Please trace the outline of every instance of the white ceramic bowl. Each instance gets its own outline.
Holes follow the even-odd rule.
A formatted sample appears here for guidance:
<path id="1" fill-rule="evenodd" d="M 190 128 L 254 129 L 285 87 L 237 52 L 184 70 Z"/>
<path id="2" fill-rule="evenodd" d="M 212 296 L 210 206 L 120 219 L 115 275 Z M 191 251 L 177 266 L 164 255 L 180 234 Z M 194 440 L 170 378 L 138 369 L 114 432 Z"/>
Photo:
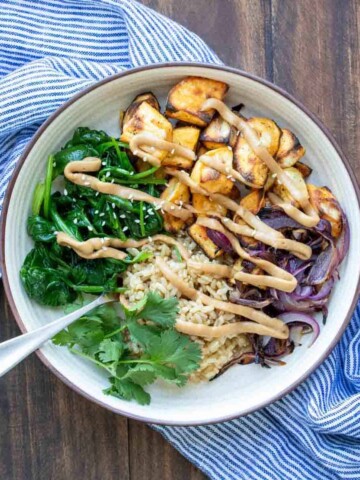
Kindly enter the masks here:
<path id="1" fill-rule="evenodd" d="M 360 245 L 359 193 L 350 167 L 332 138 L 316 118 L 295 100 L 275 86 L 245 73 L 229 68 L 189 64 L 167 64 L 141 68 L 110 77 L 82 92 L 64 105 L 40 128 L 20 160 L 8 191 L 4 207 L 2 231 L 2 267 L 6 292 L 16 319 L 23 332 L 34 329 L 61 315 L 62 311 L 40 307 L 28 298 L 20 282 L 19 269 L 26 254 L 33 246 L 26 232 L 26 220 L 29 213 L 32 195 L 36 183 L 44 177 L 46 160 L 49 154 L 58 150 L 71 136 L 77 126 L 86 126 L 107 131 L 115 136 L 119 135 L 118 119 L 120 109 L 125 109 L 136 94 L 152 90 L 163 105 L 170 87 L 187 75 L 205 76 L 226 82 L 231 86 L 226 99 L 229 105 L 245 103 L 244 115 L 253 114 L 274 118 L 280 126 L 289 127 L 299 137 L 307 152 L 305 160 L 314 170 L 311 179 L 313 183 L 328 186 L 340 201 L 348 217 L 351 231 L 350 252 L 340 268 L 341 279 L 337 284 L 331 297 L 328 320 L 315 344 L 311 348 L 301 347 L 288 357 L 286 367 L 265 369 L 255 365 L 235 366 L 215 381 L 179 389 L 160 382 L 149 388 L 153 399 L 149 407 L 103 395 L 102 390 L 108 384 L 105 374 L 87 362 L 48 342 L 39 353 L 41 360 L 68 385 L 88 398 L 117 413 L 148 422 L 183 425 L 213 423 L 249 413 L 278 399 L 298 385 L 326 358 L 341 336 L 351 316 L 359 291 L 360 263 L 359 259 Z"/>

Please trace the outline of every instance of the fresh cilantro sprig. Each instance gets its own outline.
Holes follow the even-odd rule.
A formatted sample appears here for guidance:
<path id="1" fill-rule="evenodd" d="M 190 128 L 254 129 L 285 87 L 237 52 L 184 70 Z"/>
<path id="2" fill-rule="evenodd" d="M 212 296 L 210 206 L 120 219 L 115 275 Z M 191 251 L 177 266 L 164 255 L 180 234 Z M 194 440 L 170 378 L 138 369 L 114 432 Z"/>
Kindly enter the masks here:
<path id="1" fill-rule="evenodd" d="M 108 372 L 110 385 L 103 393 L 118 397 L 125 400 L 134 400 L 143 405 L 150 404 L 150 395 L 144 388 L 159 378 L 177 385 L 182 386 L 186 384 L 189 374 L 198 369 L 201 356 L 200 346 L 188 337 L 175 330 L 175 323 L 178 310 L 178 301 L 175 297 L 164 299 L 155 292 L 149 292 L 140 302 L 128 308 L 122 305 L 120 315 L 115 307 L 108 304 L 97 308 L 68 327 L 53 338 L 53 342 L 58 345 L 66 346 L 75 354 L 87 359 Z"/>

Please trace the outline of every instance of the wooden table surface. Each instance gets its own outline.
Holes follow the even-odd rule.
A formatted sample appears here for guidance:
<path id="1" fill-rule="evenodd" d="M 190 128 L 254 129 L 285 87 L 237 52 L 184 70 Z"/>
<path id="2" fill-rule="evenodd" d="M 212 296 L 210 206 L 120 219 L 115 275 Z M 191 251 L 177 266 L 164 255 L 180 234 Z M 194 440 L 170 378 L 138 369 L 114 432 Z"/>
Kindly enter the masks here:
<path id="1" fill-rule="evenodd" d="M 359 87 L 360 69 L 360 2 L 355 0 L 144 0 L 141 2 L 174 19 L 200 35 L 218 54 L 225 64 L 242 69 L 268 79 L 294 95 L 319 117 L 332 132 L 351 162 L 360 181 L 360 168 L 358 160 L 360 145 L 359 115 L 360 109 Z M 199 480 L 205 478 L 156 433 L 145 425 L 113 414 L 88 401 L 72 391 L 46 369 L 34 354 L 0 381 L 0 480 L 106 480 Z M 0 306 L 0 339 L 4 340 L 20 333 L 8 308 L 1 288 Z"/>

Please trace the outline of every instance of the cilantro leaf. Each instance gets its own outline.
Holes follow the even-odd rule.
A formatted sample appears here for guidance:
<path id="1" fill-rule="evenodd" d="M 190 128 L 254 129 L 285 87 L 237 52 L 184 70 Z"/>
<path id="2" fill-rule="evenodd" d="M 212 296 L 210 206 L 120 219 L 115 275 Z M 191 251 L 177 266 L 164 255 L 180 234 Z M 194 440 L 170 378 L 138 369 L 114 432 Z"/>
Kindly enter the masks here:
<path id="1" fill-rule="evenodd" d="M 178 374 L 189 373 L 197 369 L 201 358 L 201 351 L 199 345 L 191 340 L 186 336 L 174 330 L 166 330 L 160 334 L 160 336 L 151 340 L 147 347 L 147 354 L 149 359 L 155 363 L 166 364 L 173 367 Z"/>
<path id="2" fill-rule="evenodd" d="M 152 364 L 139 363 L 134 367 L 129 369 L 127 373 L 123 378 L 127 380 L 128 379 L 137 384 L 143 386 L 148 385 L 154 382 L 156 378 L 156 369 Z"/>
<path id="3" fill-rule="evenodd" d="M 124 345 L 118 340 L 108 338 L 108 339 L 103 340 L 99 346 L 99 358 L 103 363 L 112 362 L 118 362 L 123 353 L 124 349 Z"/>
<path id="4" fill-rule="evenodd" d="M 147 296 L 146 302 L 141 311 L 137 312 L 136 317 L 144 320 L 151 321 L 164 327 L 173 327 L 175 323 L 176 318 L 178 311 L 178 299 L 175 297 L 165 299 L 161 297 L 158 293 L 154 292 L 149 292 Z"/>
<path id="5" fill-rule="evenodd" d="M 143 388 L 143 387 L 137 384 L 130 380 L 120 380 L 116 378 L 110 378 L 111 386 L 107 389 L 103 390 L 103 394 L 110 395 L 126 400 L 133 400 L 137 401 L 141 405 L 149 405 L 151 397 Z"/>

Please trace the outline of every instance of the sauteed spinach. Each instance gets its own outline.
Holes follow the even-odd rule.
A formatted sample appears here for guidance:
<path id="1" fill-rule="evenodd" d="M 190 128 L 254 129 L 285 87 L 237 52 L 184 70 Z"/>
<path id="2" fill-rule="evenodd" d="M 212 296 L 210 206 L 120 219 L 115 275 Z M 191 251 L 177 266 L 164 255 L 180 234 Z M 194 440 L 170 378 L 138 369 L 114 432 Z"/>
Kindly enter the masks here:
<path id="1" fill-rule="evenodd" d="M 154 196 L 160 196 L 159 186 L 165 183 L 164 178 L 158 178 L 156 166 L 137 173 L 129 155 L 128 145 L 108 135 L 104 131 L 92 130 L 86 127 L 80 127 L 75 132 L 72 138 L 60 151 L 49 157 L 44 182 L 36 186 L 32 206 L 32 215 L 28 218 L 27 231 L 36 244 L 26 257 L 20 273 L 21 279 L 29 297 L 42 304 L 52 306 L 59 306 L 74 302 L 81 293 L 99 294 L 105 292 L 118 292 L 122 291 L 120 274 L 125 271 L 129 263 L 144 261 L 150 254 L 145 252 L 135 257 L 129 256 L 123 260 L 107 259 L 85 260 L 68 248 L 59 246 L 56 241 L 56 231 L 62 231 L 81 241 L 94 237 L 112 237 L 124 240 L 128 238 L 139 239 L 148 237 L 163 230 L 163 218 L 153 206 L 142 202 L 125 200 L 111 195 L 100 195 L 94 190 L 71 183 L 62 176 L 68 162 L 82 159 L 88 156 L 96 156 L 102 160 L 102 168 L 96 175 L 103 181 L 121 184 L 142 190 Z"/>

